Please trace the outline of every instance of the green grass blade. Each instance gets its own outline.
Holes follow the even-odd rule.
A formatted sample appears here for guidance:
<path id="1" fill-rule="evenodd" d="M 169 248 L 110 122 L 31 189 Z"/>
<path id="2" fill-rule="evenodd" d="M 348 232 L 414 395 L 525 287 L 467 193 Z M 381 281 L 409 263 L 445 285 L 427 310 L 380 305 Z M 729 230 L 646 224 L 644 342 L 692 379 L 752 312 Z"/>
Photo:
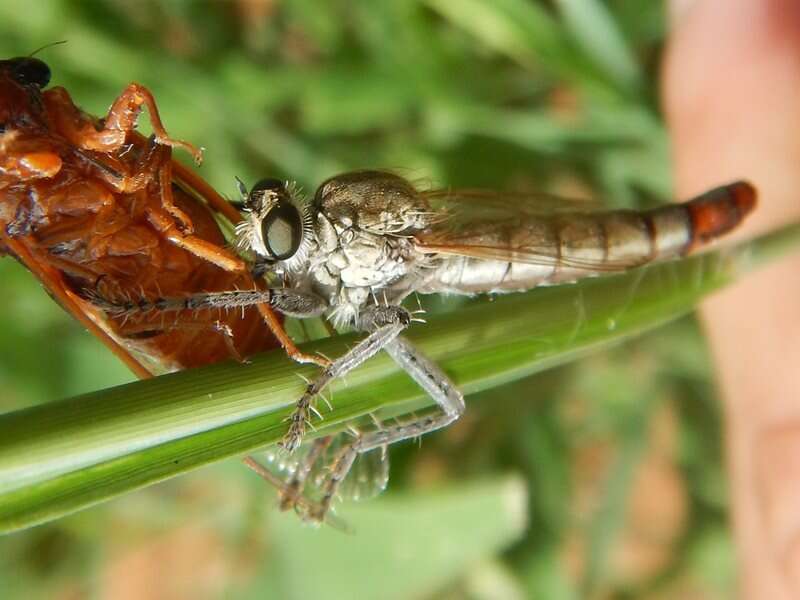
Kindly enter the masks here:
<path id="1" fill-rule="evenodd" d="M 281 351 L 257 356 L 250 365 L 227 363 L 138 382 L 0 416 L 0 531 L 10 531 L 50 520 L 121 494 L 225 458 L 240 455 L 276 443 L 285 431 L 284 420 L 305 385 L 298 375 L 313 377 L 314 369 L 291 362 Z M 784 253 L 800 241 L 800 226 L 794 226 L 733 248 L 615 276 L 477 302 L 457 312 L 434 317 L 428 325 L 412 328 L 407 336 L 444 369 L 466 393 L 483 390 L 565 362 L 599 346 L 639 333 L 690 311 L 700 299 L 758 265 Z M 374 411 L 405 412 L 431 402 L 387 357 L 381 354 L 333 386 L 334 408 L 319 425 L 319 432 L 333 431 L 349 420 Z M 305 347 L 334 357 L 357 339 L 350 335 L 315 342 Z"/>
<path id="2" fill-rule="evenodd" d="M 631 92 L 637 92 L 642 86 L 644 78 L 634 57 L 615 21 L 610 10 L 602 3 L 597 0 L 557 0 L 556 5 L 560 11 L 566 27 L 586 54 L 622 89 Z"/>

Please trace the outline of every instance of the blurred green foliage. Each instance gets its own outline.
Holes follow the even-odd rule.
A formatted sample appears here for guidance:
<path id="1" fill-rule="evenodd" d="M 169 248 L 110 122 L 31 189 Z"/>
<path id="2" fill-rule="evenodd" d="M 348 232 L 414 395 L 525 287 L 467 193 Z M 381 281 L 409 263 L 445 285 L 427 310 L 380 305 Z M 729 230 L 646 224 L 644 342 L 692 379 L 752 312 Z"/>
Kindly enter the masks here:
<path id="1" fill-rule="evenodd" d="M 293 598 L 306 592 L 338 599 L 357 589 L 360 598 L 662 598 L 695 593 L 705 598 L 728 597 L 734 571 L 727 525 L 726 485 L 721 463 L 719 411 L 714 401 L 705 349 L 692 321 L 684 321 L 575 365 L 471 397 L 464 422 L 424 441 L 392 449 L 393 475 L 387 497 L 362 508 L 370 526 L 353 537 L 310 532 L 273 514 L 273 493 L 236 464 L 218 465 L 51 524 L 0 540 L 0 586 L 4 598 L 104 597 L 150 583 L 169 597 Z M 667 200 L 670 190 L 668 144 L 657 106 L 658 64 L 665 33 L 661 3 L 630 0 L 383 0 L 378 2 L 245 0 L 222 2 L 104 0 L 29 2 L 6 0 L 0 6 L 0 56 L 23 55 L 56 40 L 68 41 L 39 54 L 53 69 L 53 84 L 66 86 L 83 109 L 101 115 L 128 81 L 136 80 L 153 90 L 169 133 L 207 148 L 201 174 L 223 193 L 235 195 L 234 175 L 250 182 L 264 175 L 291 178 L 311 190 L 324 178 L 350 168 L 389 167 L 428 185 L 529 189 L 600 198 L 622 207 Z M 0 315 L 0 410 L 15 409 L 132 379 L 125 369 L 51 302 L 35 281 L 10 260 L 0 260 L 4 308 Z M 528 525 L 508 519 L 503 498 L 522 480 L 529 494 Z M 396 549 L 397 555 L 376 552 L 348 562 L 348 545 Z M 523 479 L 497 479 L 510 472 Z M 496 531 L 478 525 L 498 522 Z"/>

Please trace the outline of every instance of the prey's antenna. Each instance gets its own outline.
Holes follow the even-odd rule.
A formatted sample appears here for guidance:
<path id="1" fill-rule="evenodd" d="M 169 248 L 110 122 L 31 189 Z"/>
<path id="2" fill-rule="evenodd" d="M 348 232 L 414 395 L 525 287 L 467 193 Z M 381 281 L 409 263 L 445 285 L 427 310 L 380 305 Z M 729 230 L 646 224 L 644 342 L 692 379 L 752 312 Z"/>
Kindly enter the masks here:
<path id="1" fill-rule="evenodd" d="M 67 43 L 67 40 L 62 40 L 58 41 L 52 42 L 38 48 L 28 55 L 28 57 L 33 57 L 40 52 L 51 47 Z"/>

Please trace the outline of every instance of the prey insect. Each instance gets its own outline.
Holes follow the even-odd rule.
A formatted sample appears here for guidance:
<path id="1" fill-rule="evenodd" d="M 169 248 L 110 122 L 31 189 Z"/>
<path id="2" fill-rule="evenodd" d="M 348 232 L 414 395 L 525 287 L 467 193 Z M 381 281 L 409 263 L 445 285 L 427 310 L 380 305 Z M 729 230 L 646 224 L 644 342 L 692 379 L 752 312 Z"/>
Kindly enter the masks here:
<path id="1" fill-rule="evenodd" d="M 239 212 L 203 180 L 171 158 L 172 147 L 189 151 L 199 162 L 201 152 L 191 144 L 170 138 L 161 122 L 153 95 L 140 84 L 130 84 L 114 102 L 105 118 L 98 119 L 80 110 L 63 87 L 48 87 L 51 71 L 47 64 L 37 58 L 19 57 L 0 61 L 0 255 L 9 254 L 31 271 L 60 305 L 109 348 L 140 378 L 231 359 L 242 360 L 253 354 L 282 345 L 294 359 L 327 365 L 329 361 L 301 353 L 284 331 L 280 317 L 263 304 L 231 312 L 191 309 L 168 315 L 140 315 L 116 316 L 100 309 L 90 300 L 95 297 L 122 299 L 194 294 L 211 290 L 254 289 L 256 285 L 248 264 L 227 248 L 223 227 L 242 220 Z M 148 109 L 154 135 L 148 140 L 134 130 L 142 108 Z"/>
<path id="2" fill-rule="evenodd" d="M 262 302 L 287 315 L 302 318 L 325 316 L 337 326 L 351 326 L 367 335 L 308 384 L 291 415 L 281 446 L 288 452 L 296 451 L 317 412 L 315 403 L 326 386 L 383 350 L 433 398 L 439 410 L 436 414 L 363 431 L 338 447 L 321 487 L 321 498 L 311 518 L 323 519 L 356 456 L 448 426 L 466 409 L 462 395 L 446 374 L 401 335 L 416 319 L 401 303 L 412 293 L 474 294 L 520 292 L 542 285 L 572 282 L 587 277 L 616 272 L 685 255 L 735 228 L 756 205 L 755 190 L 746 182 L 737 182 L 712 190 L 683 204 L 668 205 L 646 211 L 604 210 L 560 198 L 464 190 L 420 191 L 404 178 L 386 172 L 368 171 L 338 175 L 321 184 L 313 198 L 305 198 L 285 182 L 266 178 L 249 191 L 243 190 L 248 217 L 236 228 L 240 249 L 256 256 L 276 285 L 258 291 L 227 291 L 105 306 L 125 314 L 213 308 L 231 309 Z M 331 437 L 317 439 L 295 469 L 284 493 L 285 507 L 298 498 L 316 460 L 329 451 Z"/>
<path id="3" fill-rule="evenodd" d="M 265 320 L 276 337 L 296 359 L 326 364 L 322 360 L 299 353 L 273 312 L 263 305 L 244 312 L 244 318 L 186 313 L 175 315 L 169 323 L 149 318 L 116 319 L 108 316 L 86 300 L 86 293 L 118 298 L 196 293 L 201 291 L 255 287 L 246 263 L 227 249 L 218 221 L 238 222 L 240 214 L 201 179 L 171 158 L 172 147 L 187 150 L 199 162 L 201 151 L 188 143 L 168 137 L 150 91 L 132 82 L 113 103 L 106 117 L 100 120 L 79 110 L 64 87 L 47 88 L 51 73 L 47 64 L 36 58 L 22 57 L 0 61 L 0 251 L 14 256 L 33 273 L 60 304 L 112 350 L 139 376 L 213 363 L 231 357 L 239 359 L 274 345 L 271 335 L 257 323 Z M 148 140 L 134 130 L 142 108 L 148 109 L 154 135 Z"/>

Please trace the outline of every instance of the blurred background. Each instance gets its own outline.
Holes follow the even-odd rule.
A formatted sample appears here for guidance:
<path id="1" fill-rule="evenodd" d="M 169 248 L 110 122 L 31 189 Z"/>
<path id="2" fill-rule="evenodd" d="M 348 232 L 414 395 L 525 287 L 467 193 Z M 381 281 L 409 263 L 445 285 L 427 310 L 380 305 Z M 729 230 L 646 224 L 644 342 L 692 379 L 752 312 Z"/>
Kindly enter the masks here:
<path id="1" fill-rule="evenodd" d="M 273 492 L 234 461 L 219 464 L 52 523 L 0 539 L 0 588 L 3 598 L 488 598 L 725 598 L 733 595 L 734 567 L 720 440 L 720 420 L 704 343 L 692 318 L 569 366 L 468 398 L 468 414 L 457 424 L 416 444 L 392 447 L 392 481 L 381 499 L 340 509 L 357 534 L 304 528 L 293 515 L 278 515 Z M 101 116 L 128 81 L 138 81 L 153 90 L 169 133 L 207 148 L 200 174 L 224 195 L 235 196 L 234 175 L 250 183 L 266 175 L 296 180 L 309 192 L 326 177 L 348 169 L 383 167 L 437 185 L 544 191 L 603 200 L 613 206 L 644 206 L 671 199 L 668 143 L 657 104 L 659 64 L 666 31 L 662 2 L 633 0 L 403 0 L 363 3 L 306 0 L 152 1 L 5 1 L 0 4 L 0 57 L 25 55 L 48 43 L 67 40 L 37 55 L 53 68 L 53 84 L 65 86 L 84 110 Z M 0 411 L 13 410 L 134 379 L 108 351 L 68 318 L 16 262 L 0 259 L 4 310 L 0 311 Z"/>

